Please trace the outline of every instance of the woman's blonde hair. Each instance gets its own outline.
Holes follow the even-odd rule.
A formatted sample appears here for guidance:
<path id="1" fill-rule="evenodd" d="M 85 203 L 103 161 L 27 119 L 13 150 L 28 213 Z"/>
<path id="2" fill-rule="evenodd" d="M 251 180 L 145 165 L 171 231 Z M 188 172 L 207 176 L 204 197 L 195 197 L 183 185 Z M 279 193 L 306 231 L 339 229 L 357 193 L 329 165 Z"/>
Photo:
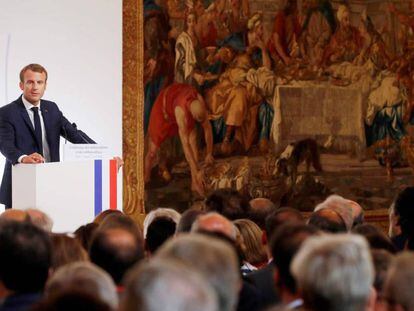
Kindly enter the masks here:
<path id="1" fill-rule="evenodd" d="M 253 265 L 256 265 L 264 263 L 268 260 L 264 245 L 262 243 L 262 231 L 255 223 L 250 220 L 246 219 L 239 219 L 234 221 L 235 226 L 238 228 L 243 238 L 245 249 L 244 247 L 243 252 L 244 260 Z"/>

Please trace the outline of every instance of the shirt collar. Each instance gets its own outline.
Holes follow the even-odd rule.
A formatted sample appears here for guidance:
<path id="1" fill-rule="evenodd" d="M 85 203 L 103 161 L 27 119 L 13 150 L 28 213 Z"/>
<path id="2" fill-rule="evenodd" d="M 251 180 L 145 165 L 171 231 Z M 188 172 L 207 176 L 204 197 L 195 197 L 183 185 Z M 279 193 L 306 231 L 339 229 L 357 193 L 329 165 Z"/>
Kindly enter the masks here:
<path id="1" fill-rule="evenodd" d="M 301 299 L 297 299 L 293 301 L 286 305 L 287 309 L 294 309 L 299 307 L 303 305 L 303 300 Z"/>
<path id="2" fill-rule="evenodd" d="M 26 110 L 29 110 L 34 107 L 38 107 L 40 111 L 41 101 L 38 102 L 40 103 L 36 106 L 31 103 L 25 99 L 24 95 L 21 96 L 23 97 L 21 97 Z"/>

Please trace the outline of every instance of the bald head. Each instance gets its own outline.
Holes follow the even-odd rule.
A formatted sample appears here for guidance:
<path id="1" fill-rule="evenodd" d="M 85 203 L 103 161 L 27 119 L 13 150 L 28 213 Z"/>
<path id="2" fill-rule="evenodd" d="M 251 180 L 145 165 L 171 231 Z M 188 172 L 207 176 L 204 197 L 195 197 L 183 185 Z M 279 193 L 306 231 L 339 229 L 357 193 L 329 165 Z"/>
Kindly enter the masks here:
<path id="1" fill-rule="evenodd" d="M 16 209 L 8 209 L 0 215 L 0 219 L 9 220 L 11 220 L 21 222 L 29 220 L 29 216 L 28 215 L 25 211 Z"/>
<path id="2" fill-rule="evenodd" d="M 200 216 L 194 223 L 192 227 L 192 232 L 198 232 L 203 231 L 220 233 L 224 235 L 233 240 L 236 240 L 236 230 L 232 222 L 223 216 L 217 213 L 208 213 L 208 214 Z"/>
<path id="3" fill-rule="evenodd" d="M 315 226 L 323 231 L 334 233 L 343 232 L 347 231 L 347 229 L 344 221 L 340 214 L 336 211 L 332 209 L 322 209 L 313 213 L 309 219 L 308 223 Z"/>

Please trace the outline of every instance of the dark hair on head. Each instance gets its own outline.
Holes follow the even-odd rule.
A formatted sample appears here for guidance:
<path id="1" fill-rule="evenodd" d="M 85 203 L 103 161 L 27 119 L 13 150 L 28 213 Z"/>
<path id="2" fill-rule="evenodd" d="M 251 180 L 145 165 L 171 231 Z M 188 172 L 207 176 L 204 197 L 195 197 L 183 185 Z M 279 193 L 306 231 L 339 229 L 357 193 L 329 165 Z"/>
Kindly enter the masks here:
<path id="1" fill-rule="evenodd" d="M 144 258 L 144 249 L 142 239 L 138 239 L 133 232 L 120 227 L 113 227 L 115 228 L 99 229 L 97 230 L 92 240 L 89 251 L 90 261 L 97 265 L 110 274 L 116 284 L 120 284 L 126 271 L 132 267 L 135 263 Z M 118 240 L 111 235 L 120 233 L 132 236 L 133 243 L 128 243 L 123 240 L 118 243 Z"/>
<path id="2" fill-rule="evenodd" d="M 225 188 L 216 190 L 207 197 L 206 203 L 206 207 L 208 212 L 216 212 L 224 216 L 230 220 L 234 220 L 238 219 L 245 218 L 247 212 L 249 208 L 249 200 L 237 191 L 230 188 Z"/>
<path id="3" fill-rule="evenodd" d="M 398 194 L 395 200 L 394 205 L 395 213 L 399 218 L 399 224 L 401 228 L 402 234 L 408 238 L 408 243 L 414 244 L 414 187 L 407 187 Z M 413 250 L 414 248 L 409 248 Z"/>
<path id="4" fill-rule="evenodd" d="M 277 286 L 279 287 L 283 285 L 285 287 L 293 294 L 297 291 L 295 279 L 293 277 L 290 271 L 290 264 L 303 242 L 309 237 L 318 233 L 318 229 L 311 225 L 296 223 L 288 223 L 279 227 L 271 238 L 271 248 L 273 259 L 273 263 L 277 269 L 279 277 Z"/>
<path id="5" fill-rule="evenodd" d="M 11 291 L 18 293 L 38 292 L 42 291 L 49 274 L 49 269 L 51 265 L 51 243 L 48 234 L 43 230 L 29 223 L 12 221 L 0 221 L 0 279 L 6 288 Z"/>
<path id="6" fill-rule="evenodd" d="M 88 261 L 88 255 L 86 251 L 77 239 L 70 237 L 65 234 L 51 234 L 52 250 L 52 263 L 51 267 L 55 270 L 62 266 L 73 262 L 80 261 Z"/>
<path id="7" fill-rule="evenodd" d="M 142 231 L 134 221 L 129 217 L 122 213 L 113 213 L 105 217 L 105 218 L 99 226 L 99 230 L 113 229 L 120 228 L 125 230 L 131 233 L 136 237 L 134 238 L 141 240 L 142 243 L 143 241 L 143 236 Z"/>
<path id="8" fill-rule="evenodd" d="M 110 307 L 96 296 L 79 289 L 71 288 L 66 290 L 60 291 L 56 294 L 45 297 L 43 300 L 30 309 L 33 311 L 74 311 L 72 310 L 81 311 L 111 311 Z"/>
<path id="9" fill-rule="evenodd" d="M 21 84 L 22 83 L 24 83 L 24 76 L 25 72 L 29 70 L 34 72 L 41 73 L 45 73 L 46 76 L 45 81 L 47 81 L 48 75 L 48 74 L 45 68 L 42 66 L 38 64 L 30 64 L 26 66 L 20 71 L 20 75 L 19 75 Z"/>
<path id="10" fill-rule="evenodd" d="M 93 222 L 99 225 L 105 220 L 108 216 L 116 214 L 119 215 L 119 214 L 123 215 L 123 213 L 121 211 L 117 210 L 107 209 L 98 214 L 95 218 Z"/>
<path id="11" fill-rule="evenodd" d="M 147 232 L 145 243 L 147 250 L 152 254 L 166 241 L 175 234 L 176 228 L 176 224 L 171 218 L 165 217 L 156 217 L 151 223 L 148 227 Z"/>
<path id="12" fill-rule="evenodd" d="M 323 231 L 331 233 L 343 233 L 347 232 L 346 224 L 341 216 L 337 211 L 330 209 L 322 209 L 312 213 L 309 219 L 308 224 L 313 225 Z M 332 213 L 333 217 L 327 216 L 326 213 Z"/>
<path id="13" fill-rule="evenodd" d="M 304 223 L 304 219 L 301 213 L 296 209 L 289 207 L 281 207 L 276 210 L 266 218 L 265 223 L 265 228 L 266 234 L 269 239 L 278 228 L 282 225 L 289 222 L 293 222 Z"/>
<path id="14" fill-rule="evenodd" d="M 252 199 L 249 203 L 249 208 L 247 216 L 249 216 L 247 218 L 254 222 L 263 230 L 265 229 L 266 225 L 266 218 L 273 213 L 276 209 L 276 207 L 274 203 L 270 200 L 266 198 L 254 198 L 256 199 Z"/>
<path id="15" fill-rule="evenodd" d="M 80 226 L 74 233 L 75 237 L 81 244 L 85 250 L 89 249 L 90 245 L 94 232 L 98 229 L 99 225 L 96 223 L 88 223 L 88 224 Z"/>
<path id="16" fill-rule="evenodd" d="M 375 226 L 371 224 L 363 224 L 355 226 L 352 230 L 353 233 L 359 234 L 365 237 L 369 244 L 371 249 L 380 249 L 388 251 L 392 254 L 396 254 L 397 250 L 389 237 L 385 233 Z"/>
<path id="17" fill-rule="evenodd" d="M 374 249 L 370 251 L 372 256 L 374 266 L 375 274 L 374 286 L 377 292 L 379 300 L 382 296 L 383 288 L 388 270 L 394 257 L 394 255 L 383 249 Z"/>
<path id="18" fill-rule="evenodd" d="M 205 213 L 205 212 L 200 210 L 194 209 L 189 209 L 182 214 L 178 224 L 177 225 L 176 232 L 179 233 L 190 232 L 193 224 L 199 216 L 206 214 Z"/>

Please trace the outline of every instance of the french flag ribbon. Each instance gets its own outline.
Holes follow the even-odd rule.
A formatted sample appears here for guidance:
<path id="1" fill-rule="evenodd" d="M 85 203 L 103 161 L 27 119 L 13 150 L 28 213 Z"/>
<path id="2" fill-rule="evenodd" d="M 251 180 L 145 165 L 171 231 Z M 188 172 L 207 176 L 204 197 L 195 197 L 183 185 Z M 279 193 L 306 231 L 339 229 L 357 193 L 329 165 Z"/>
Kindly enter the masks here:
<path id="1" fill-rule="evenodd" d="M 116 160 L 94 160 L 94 208 L 95 216 L 107 209 L 117 209 L 117 165 Z"/>

